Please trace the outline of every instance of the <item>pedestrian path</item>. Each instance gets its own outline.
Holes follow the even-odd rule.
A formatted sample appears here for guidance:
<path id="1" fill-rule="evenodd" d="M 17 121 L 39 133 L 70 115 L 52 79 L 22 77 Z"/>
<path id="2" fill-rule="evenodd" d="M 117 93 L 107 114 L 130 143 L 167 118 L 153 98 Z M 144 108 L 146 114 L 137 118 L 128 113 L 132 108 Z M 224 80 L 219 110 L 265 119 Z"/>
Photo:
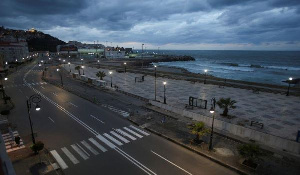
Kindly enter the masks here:
<path id="1" fill-rule="evenodd" d="M 116 129 L 112 129 L 111 131 L 101 134 L 95 136 L 79 142 L 63 147 L 59 149 L 50 151 L 51 154 L 58 164 L 63 170 L 80 163 L 89 159 L 93 156 L 100 156 L 111 149 L 117 149 L 118 147 L 136 140 L 151 135 L 140 128 L 132 125 L 126 127 Z"/>
<path id="2" fill-rule="evenodd" d="M 105 104 L 103 104 L 100 106 L 107 108 L 112 111 L 117 113 L 122 116 L 125 117 L 125 118 L 130 116 L 130 113 L 127 112 L 123 110 L 121 110 L 113 106 Z"/>
<path id="3" fill-rule="evenodd" d="M 17 145 L 14 139 L 16 138 L 14 137 L 20 137 L 18 131 L 14 131 L 11 133 L 2 134 L 3 139 L 5 143 L 7 153 L 18 150 L 24 148 L 25 148 L 25 146 L 22 139 L 20 139 L 20 143 L 21 144 Z"/>
<path id="4" fill-rule="evenodd" d="M 4 86 L 4 89 L 7 88 L 24 87 L 28 85 L 25 84 L 12 84 Z M 45 82 L 33 82 L 31 83 L 27 83 L 32 86 L 37 85 L 44 85 L 48 83 Z"/>

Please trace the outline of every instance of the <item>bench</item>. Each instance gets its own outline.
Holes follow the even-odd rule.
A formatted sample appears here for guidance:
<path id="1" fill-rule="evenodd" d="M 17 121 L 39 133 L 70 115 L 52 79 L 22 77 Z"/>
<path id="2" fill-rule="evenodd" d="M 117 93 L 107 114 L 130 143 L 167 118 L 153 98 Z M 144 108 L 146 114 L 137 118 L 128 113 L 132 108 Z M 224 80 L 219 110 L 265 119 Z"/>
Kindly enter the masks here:
<path id="1" fill-rule="evenodd" d="M 256 121 L 251 121 L 250 127 L 251 126 L 260 126 L 261 130 L 263 128 L 264 124 Z"/>

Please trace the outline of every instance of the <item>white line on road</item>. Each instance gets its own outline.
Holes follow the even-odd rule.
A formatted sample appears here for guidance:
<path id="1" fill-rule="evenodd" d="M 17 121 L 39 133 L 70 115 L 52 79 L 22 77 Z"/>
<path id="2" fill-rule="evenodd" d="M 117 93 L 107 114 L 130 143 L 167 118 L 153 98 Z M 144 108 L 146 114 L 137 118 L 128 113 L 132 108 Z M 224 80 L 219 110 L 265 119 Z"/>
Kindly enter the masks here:
<path id="1" fill-rule="evenodd" d="M 72 144 L 71 147 L 85 160 L 89 159 L 88 158 L 88 156 L 79 148 L 74 144 Z"/>
<path id="2" fill-rule="evenodd" d="M 111 136 L 106 133 L 103 134 L 103 135 L 108 138 L 115 143 L 120 146 L 123 145 L 122 143 Z"/>
<path id="3" fill-rule="evenodd" d="M 58 96 L 54 91 L 53 94 L 53 95 Z"/>
<path id="4" fill-rule="evenodd" d="M 97 148 L 104 152 L 105 152 L 108 150 L 105 148 L 101 145 L 95 140 L 93 138 L 89 138 L 89 141 L 93 143 Z"/>
<path id="5" fill-rule="evenodd" d="M 51 120 L 54 124 L 55 123 L 53 119 L 50 117 L 48 117 L 50 121 Z"/>
<path id="6" fill-rule="evenodd" d="M 125 143 L 129 143 L 130 141 L 116 133 L 117 132 L 111 131 L 109 132 L 116 137 L 121 140 Z"/>
<path id="7" fill-rule="evenodd" d="M 68 103 L 75 107 L 79 107 L 78 106 L 70 102 Z"/>
<path id="8" fill-rule="evenodd" d="M 62 150 L 65 154 L 72 162 L 74 164 L 78 164 L 79 162 L 79 160 L 75 158 L 75 156 L 65 147 L 61 148 Z"/>
<path id="9" fill-rule="evenodd" d="M 116 146 L 109 141 L 105 138 L 99 134 L 99 135 L 96 136 L 96 137 L 110 147 L 114 149 Z"/>
<path id="10" fill-rule="evenodd" d="M 104 122 L 96 117 L 92 115 L 90 115 L 91 117 L 104 124 Z"/>
<path id="11" fill-rule="evenodd" d="M 128 134 L 120 129 L 116 129 L 117 132 L 131 139 L 132 140 L 136 140 L 136 138 Z"/>
<path id="12" fill-rule="evenodd" d="M 151 135 L 146 132 L 138 128 L 133 126 L 134 125 L 130 125 L 130 127 L 143 134 L 147 136 Z"/>
<path id="13" fill-rule="evenodd" d="M 171 164 L 180 169 L 186 173 L 190 175 L 192 175 L 192 174 L 179 166 L 165 158 L 157 153 L 151 150 L 151 152 L 164 160 Z"/>
<path id="14" fill-rule="evenodd" d="M 78 144 L 76 143 L 77 146 L 88 156 L 90 156 L 90 154 Z"/>
<path id="15" fill-rule="evenodd" d="M 65 169 L 69 167 L 67 165 L 59 155 L 56 150 L 54 150 L 50 151 L 50 152 L 57 162 L 62 169 Z"/>
<path id="16" fill-rule="evenodd" d="M 131 133 L 140 138 L 144 137 L 143 136 L 133 131 L 126 127 L 123 127 L 124 129 Z"/>
<path id="17" fill-rule="evenodd" d="M 46 89 L 42 86 L 41 87 L 42 89 Z"/>
<path id="18" fill-rule="evenodd" d="M 95 155 L 98 155 L 100 153 L 93 148 L 85 141 L 83 141 L 85 140 L 81 141 L 81 143 Z"/>

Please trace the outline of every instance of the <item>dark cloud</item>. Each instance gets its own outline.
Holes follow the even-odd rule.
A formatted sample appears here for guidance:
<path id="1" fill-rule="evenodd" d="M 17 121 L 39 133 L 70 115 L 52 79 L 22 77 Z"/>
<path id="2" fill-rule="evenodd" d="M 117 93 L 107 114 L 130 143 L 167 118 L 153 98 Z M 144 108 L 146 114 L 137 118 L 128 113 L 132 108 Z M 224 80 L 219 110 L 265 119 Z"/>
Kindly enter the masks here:
<path id="1" fill-rule="evenodd" d="M 294 0 L 200 0 L 149 0 L 145 1 L 131 0 L 1 0 L 0 3 L 1 8 L 0 13 L 0 25 L 13 28 L 27 29 L 33 27 L 57 36 L 64 40 L 73 39 L 88 41 L 93 41 L 96 37 L 100 40 L 106 40 L 122 42 L 146 42 L 154 44 L 183 43 L 218 43 L 222 44 L 241 43 L 251 43 L 255 44 L 276 42 L 299 43 L 300 39 L 296 33 L 300 33 L 300 0 Z"/>

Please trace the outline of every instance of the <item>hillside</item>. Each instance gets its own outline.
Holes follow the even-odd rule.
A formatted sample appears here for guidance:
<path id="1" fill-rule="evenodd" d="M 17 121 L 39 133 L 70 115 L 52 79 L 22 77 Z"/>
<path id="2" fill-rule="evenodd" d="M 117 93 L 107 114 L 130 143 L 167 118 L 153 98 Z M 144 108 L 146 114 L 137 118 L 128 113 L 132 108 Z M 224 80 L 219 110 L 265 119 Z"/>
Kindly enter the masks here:
<path id="1" fill-rule="evenodd" d="M 28 30 L 30 31 L 21 30 L 7 29 L 9 28 L 0 27 L 0 37 L 4 35 L 9 35 L 13 36 L 17 38 L 21 38 L 26 39 L 26 40 L 28 44 L 28 48 L 30 52 L 35 51 L 45 51 L 56 52 L 56 46 L 58 45 L 65 44 L 65 42 L 60 40 L 59 39 L 52 36 L 36 30 Z"/>

